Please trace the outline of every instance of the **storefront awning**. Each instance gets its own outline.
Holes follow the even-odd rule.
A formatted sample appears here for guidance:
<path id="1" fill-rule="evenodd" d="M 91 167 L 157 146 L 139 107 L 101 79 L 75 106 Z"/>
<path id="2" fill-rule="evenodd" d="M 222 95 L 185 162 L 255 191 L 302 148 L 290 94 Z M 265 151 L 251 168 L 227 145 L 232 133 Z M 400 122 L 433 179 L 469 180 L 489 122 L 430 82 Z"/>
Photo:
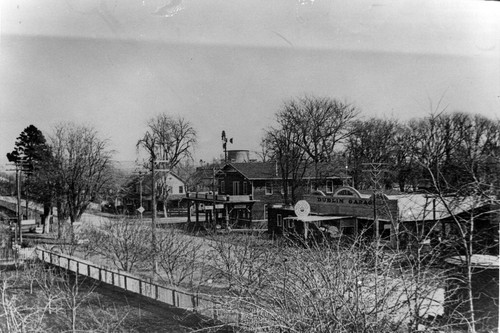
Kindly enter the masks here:
<path id="1" fill-rule="evenodd" d="M 352 218 L 349 216 L 307 216 L 305 217 L 285 217 L 284 220 L 292 220 L 306 222 L 319 222 L 324 221 L 339 220 L 348 218 Z"/>

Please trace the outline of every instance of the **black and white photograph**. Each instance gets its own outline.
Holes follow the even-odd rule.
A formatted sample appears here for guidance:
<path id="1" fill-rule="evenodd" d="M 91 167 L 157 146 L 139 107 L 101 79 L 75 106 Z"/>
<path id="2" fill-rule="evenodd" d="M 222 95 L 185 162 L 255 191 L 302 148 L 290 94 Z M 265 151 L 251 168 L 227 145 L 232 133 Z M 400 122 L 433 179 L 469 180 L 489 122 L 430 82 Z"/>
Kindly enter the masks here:
<path id="1" fill-rule="evenodd" d="M 169 332 L 385 333 L 493 333 L 499 330 L 500 142 L 500 0 L 0 0 L 0 332 Z"/>

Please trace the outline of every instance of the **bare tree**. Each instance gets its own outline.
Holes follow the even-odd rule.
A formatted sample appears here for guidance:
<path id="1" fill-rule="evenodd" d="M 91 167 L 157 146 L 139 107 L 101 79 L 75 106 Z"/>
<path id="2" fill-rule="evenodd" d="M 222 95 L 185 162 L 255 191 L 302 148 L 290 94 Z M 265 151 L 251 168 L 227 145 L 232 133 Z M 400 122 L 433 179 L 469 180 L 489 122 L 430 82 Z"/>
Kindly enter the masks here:
<path id="1" fill-rule="evenodd" d="M 88 228 L 84 231 L 84 236 L 88 241 L 86 248 L 89 255 L 98 255 L 112 262 L 115 267 L 128 272 L 132 271 L 139 265 L 149 262 L 151 251 L 149 244 L 149 231 L 144 224 L 136 220 L 128 219 L 120 219 L 101 223 L 99 226 Z"/>
<path id="2" fill-rule="evenodd" d="M 296 131 L 297 135 L 294 143 L 300 147 L 312 160 L 315 165 L 321 162 L 327 162 L 331 160 L 337 145 L 350 136 L 351 132 L 350 123 L 358 116 L 359 112 L 353 105 L 329 98 L 323 98 L 310 96 L 306 96 L 285 102 L 284 106 L 276 115 L 278 119 L 285 122 Z"/>
<path id="3" fill-rule="evenodd" d="M 400 130 L 400 126 L 398 122 L 393 120 L 385 120 L 374 118 L 366 120 L 360 120 L 352 122 L 352 133 L 346 141 L 346 150 L 345 154 L 349 157 L 350 170 L 354 183 L 354 187 L 361 189 L 369 187 L 371 181 L 363 175 L 364 163 L 382 163 L 386 165 L 394 165 L 397 151 L 396 139 L 397 135 Z M 391 187 L 394 179 L 394 173 L 385 173 L 384 179 L 382 179 L 384 187 Z"/>
<path id="4" fill-rule="evenodd" d="M 372 248 L 357 242 L 346 248 L 337 243 L 318 243 L 302 244 L 306 247 L 262 245 L 259 241 L 246 239 L 230 244 L 223 242 L 214 244 L 213 250 L 216 257 L 212 262 L 216 265 L 219 281 L 229 287 L 230 295 L 217 298 L 220 303 L 220 315 L 238 313 L 239 327 L 252 331 L 313 332 L 355 332 L 402 331 L 407 320 L 404 310 L 407 306 L 402 300 L 402 295 L 398 278 L 390 267 L 390 259 L 386 259 L 384 263 L 387 268 L 379 271 L 378 280 L 374 279 L 373 261 L 375 256 Z M 374 295 L 373 288 L 378 282 L 378 293 Z"/>
<path id="5" fill-rule="evenodd" d="M 166 208 L 169 192 L 169 190 L 164 173 L 159 182 L 156 178 L 155 172 L 157 160 L 161 162 L 160 166 L 165 170 L 170 171 L 179 164 L 182 158 L 190 157 L 190 150 L 196 142 L 196 132 L 189 122 L 180 117 L 174 118 L 165 114 L 161 114 L 149 120 L 148 125 L 148 129 L 144 136 L 137 143 L 137 149 L 143 148 L 149 156 L 152 176 L 151 192 L 152 200 L 152 216 L 151 231 L 153 256 L 156 254 L 156 241 L 155 236 L 156 220 L 156 187 L 159 186 L 160 198 L 163 199 L 166 217 Z M 157 272 L 157 260 L 153 258 L 153 272 Z"/>
<path id="6" fill-rule="evenodd" d="M 354 106 L 334 99 L 309 96 L 289 100 L 285 102 L 280 110 L 275 113 L 276 125 L 266 130 L 263 140 L 263 153 L 270 156 L 278 163 L 283 179 L 285 202 L 291 196 L 293 202 L 295 195 L 294 190 L 310 165 L 314 166 L 314 178 L 320 177 L 319 165 L 323 162 L 331 162 L 336 157 L 335 150 L 352 132 L 351 123 L 357 116 L 359 112 Z M 292 185 L 292 193 L 288 193 L 288 185 Z"/>
<path id="7" fill-rule="evenodd" d="M 267 162 L 272 159 L 272 153 L 270 149 L 270 144 L 267 137 L 267 131 L 264 136 L 259 143 L 260 151 L 257 152 L 257 156 L 259 157 L 262 162 Z"/>
<path id="8" fill-rule="evenodd" d="M 441 114 L 433 115 L 411 123 L 411 129 L 415 138 L 412 151 L 416 157 L 423 171 L 422 178 L 426 179 L 432 189 L 442 192 L 448 189 L 454 191 L 457 187 L 461 187 L 481 179 L 487 182 L 491 182 L 492 175 L 496 173 L 494 165 L 500 155 L 500 122 L 491 120 L 479 115 L 474 116 L 462 113 Z"/>
<path id="9" fill-rule="evenodd" d="M 52 267 L 48 267 L 39 261 L 34 261 L 19 267 L 15 270 L 3 271 L 0 275 L 0 331 L 7 332 L 80 332 L 84 331 L 101 332 L 130 331 L 130 321 L 125 321 L 130 311 L 130 306 L 109 305 L 105 296 L 100 296 L 95 292 L 96 284 L 88 279 L 84 279 L 80 276 L 73 275 Z"/>
<path id="10" fill-rule="evenodd" d="M 183 235 L 181 231 L 174 228 L 162 229 L 158 234 L 157 253 L 158 264 L 164 274 L 159 273 L 159 278 L 170 285 L 179 286 L 187 282 L 189 288 L 193 288 L 196 281 L 201 281 L 203 274 L 203 268 L 206 262 L 203 262 L 202 245 L 199 239 L 187 235 Z"/>
<path id="11" fill-rule="evenodd" d="M 298 139 L 294 128 L 285 123 L 281 123 L 278 128 L 272 128 L 268 129 L 264 141 L 267 146 L 271 156 L 279 169 L 282 178 L 284 198 L 284 203 L 296 202 L 296 190 L 300 185 L 304 175 L 311 162 L 304 150 L 295 143 Z"/>
<path id="12" fill-rule="evenodd" d="M 96 130 L 90 127 L 78 125 L 71 123 L 65 123 L 56 126 L 53 134 L 50 138 L 50 145 L 54 156 L 53 173 L 56 184 L 58 207 L 58 213 L 63 213 L 63 209 L 67 207 L 68 212 L 71 223 L 79 221 L 81 217 L 92 201 L 97 199 L 101 193 L 101 189 L 111 180 L 111 159 L 112 153 L 108 148 L 108 141 L 100 139 Z"/>
<path id="13" fill-rule="evenodd" d="M 196 131 L 192 126 L 190 122 L 181 117 L 175 117 L 165 114 L 161 114 L 149 120 L 148 129 L 143 138 L 138 141 L 137 147 L 145 150 L 150 157 L 150 163 L 154 164 L 158 161 L 158 165 L 161 169 L 171 171 L 178 166 L 183 159 L 191 157 L 191 150 L 196 143 Z M 154 185 L 159 191 L 158 195 L 163 200 L 165 208 L 168 199 L 169 189 L 166 180 L 166 176 L 159 176 Z"/>
<path id="14" fill-rule="evenodd" d="M 498 321 L 490 318 L 491 313 L 498 313 L 498 302 L 490 303 L 497 309 L 491 309 L 490 315 L 476 308 L 476 297 L 474 289 L 474 277 L 482 270 L 477 270 L 477 265 L 474 261 L 478 254 L 488 254 L 492 251 L 498 253 L 498 241 L 494 240 L 493 234 L 498 232 L 498 226 L 486 228 L 480 226 L 491 219 L 493 215 L 498 213 L 499 202 L 498 192 L 493 183 L 482 183 L 478 181 L 457 187 L 453 187 L 454 193 L 450 194 L 451 188 L 442 184 L 449 184 L 445 181 L 438 184 L 438 180 L 433 178 L 433 183 L 436 188 L 436 199 L 450 216 L 451 222 L 450 230 L 445 230 L 445 236 L 448 245 L 446 253 L 447 256 L 454 256 L 459 259 L 456 263 L 462 270 L 461 275 L 457 277 L 452 277 L 446 282 L 459 285 L 457 290 L 449 290 L 449 298 L 454 298 L 453 294 L 460 293 L 458 301 L 450 307 L 456 307 L 448 314 L 456 326 L 465 325 L 469 332 L 475 332 L 480 328 L 488 328 L 491 324 L 496 325 Z M 429 174 L 434 174 L 430 170 Z"/>
<path id="15" fill-rule="evenodd" d="M 458 280 L 462 295 L 460 300 L 447 309 L 456 307 L 448 313 L 449 319 L 456 327 L 465 326 L 469 332 L 476 332 L 479 326 L 487 325 L 489 319 L 475 309 L 475 296 L 473 290 L 473 280 L 477 271 L 473 262 L 477 254 L 490 253 L 499 246 L 492 235 L 498 232 L 498 227 L 487 228 L 488 223 L 497 209 L 498 205 L 500 128 L 498 122 L 492 121 L 481 116 L 473 116 L 461 113 L 444 114 L 440 113 L 411 123 L 414 139 L 412 154 L 422 171 L 421 177 L 428 182 L 424 188 L 433 193 L 432 199 L 434 210 L 437 204 L 449 217 L 448 222 L 437 228 L 435 224 L 424 226 L 412 232 L 417 241 L 423 242 L 423 238 L 431 238 L 433 232 L 438 228 L 442 242 L 438 252 L 443 256 L 455 256 L 461 260 L 459 264 L 463 270 L 460 278 L 446 278 L 446 284 L 452 284 Z M 417 278 L 422 272 L 419 261 L 414 264 L 417 274 L 412 275 Z M 449 289 L 447 298 L 453 298 L 454 291 Z"/>

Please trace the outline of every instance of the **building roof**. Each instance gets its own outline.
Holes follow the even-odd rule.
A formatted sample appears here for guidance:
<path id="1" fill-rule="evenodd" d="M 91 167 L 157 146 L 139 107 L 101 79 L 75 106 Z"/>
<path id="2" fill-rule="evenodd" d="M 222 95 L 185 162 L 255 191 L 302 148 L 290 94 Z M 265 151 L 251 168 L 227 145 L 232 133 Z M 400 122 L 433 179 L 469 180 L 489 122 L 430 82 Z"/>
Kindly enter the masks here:
<path id="1" fill-rule="evenodd" d="M 285 220 L 296 220 L 304 222 L 319 222 L 324 221 L 341 220 L 346 218 L 346 216 L 325 216 L 310 215 L 303 217 L 299 217 L 293 216 L 282 218 Z"/>
<path id="2" fill-rule="evenodd" d="M 465 212 L 470 211 L 489 205 L 489 202 L 485 200 L 480 200 L 474 197 L 436 197 L 423 194 L 403 194 L 401 195 L 388 195 L 388 199 L 396 199 L 398 205 L 399 217 L 401 222 L 414 221 L 439 220 L 445 219 L 453 215 L 454 216 Z"/>
<path id="3" fill-rule="evenodd" d="M 155 178 L 156 180 L 163 179 L 172 179 L 169 177 L 172 177 L 183 183 L 184 183 L 184 180 L 174 173 L 170 171 L 158 171 L 156 172 L 155 173 Z M 138 175 L 136 174 L 131 177 L 129 182 L 137 183 L 141 177 L 143 180 L 143 184 L 149 184 L 151 181 L 151 173 L 149 172 L 144 174 Z"/>
<path id="4" fill-rule="evenodd" d="M 274 162 L 257 162 L 255 163 L 229 163 L 222 167 L 222 169 L 230 168 L 232 167 L 240 173 L 246 178 L 250 180 L 263 179 L 282 179 L 277 166 Z"/>
<path id="5" fill-rule="evenodd" d="M 279 166 L 274 162 L 249 162 L 247 163 L 227 163 L 218 171 L 220 172 L 227 168 L 233 168 L 249 180 L 282 180 L 282 175 Z M 325 163 L 321 163 L 318 168 L 319 177 L 315 177 L 316 171 L 314 166 L 309 167 L 302 178 L 308 179 L 313 179 L 317 178 L 324 179 L 337 179 L 342 177 L 337 176 L 335 166 Z"/>
<path id="6" fill-rule="evenodd" d="M 214 173 L 214 168 L 216 172 L 218 169 L 219 171 L 219 165 L 210 165 L 212 166 L 207 166 L 197 167 L 195 171 L 194 177 L 199 180 L 202 181 L 206 181 L 211 182 L 213 181 Z"/>

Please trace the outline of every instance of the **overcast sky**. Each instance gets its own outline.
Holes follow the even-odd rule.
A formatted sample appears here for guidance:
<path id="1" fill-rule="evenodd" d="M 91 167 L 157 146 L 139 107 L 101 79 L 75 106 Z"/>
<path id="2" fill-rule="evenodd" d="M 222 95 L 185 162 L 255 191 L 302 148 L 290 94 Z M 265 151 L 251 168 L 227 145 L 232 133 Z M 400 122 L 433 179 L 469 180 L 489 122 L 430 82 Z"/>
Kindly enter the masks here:
<path id="1" fill-rule="evenodd" d="M 314 0 L 1 0 L 0 78 L 0 169 L 6 166 L 5 154 L 12 150 L 17 136 L 32 123 L 48 136 L 56 123 L 73 121 L 94 126 L 117 152 L 115 158 L 120 161 L 136 160 L 136 141 L 145 133 L 147 120 L 161 112 L 186 117 L 197 130 L 199 143 L 195 153 L 195 160 L 209 160 L 222 154 L 220 134 L 223 129 L 235 142 L 229 149 L 257 150 L 264 128 L 272 124 L 273 114 L 287 99 L 306 94 L 337 98 L 355 104 L 366 118 L 374 116 L 405 120 L 429 114 L 442 98 L 440 108 L 483 114 L 498 120 L 500 112 L 500 2 L 465 0 Z"/>

